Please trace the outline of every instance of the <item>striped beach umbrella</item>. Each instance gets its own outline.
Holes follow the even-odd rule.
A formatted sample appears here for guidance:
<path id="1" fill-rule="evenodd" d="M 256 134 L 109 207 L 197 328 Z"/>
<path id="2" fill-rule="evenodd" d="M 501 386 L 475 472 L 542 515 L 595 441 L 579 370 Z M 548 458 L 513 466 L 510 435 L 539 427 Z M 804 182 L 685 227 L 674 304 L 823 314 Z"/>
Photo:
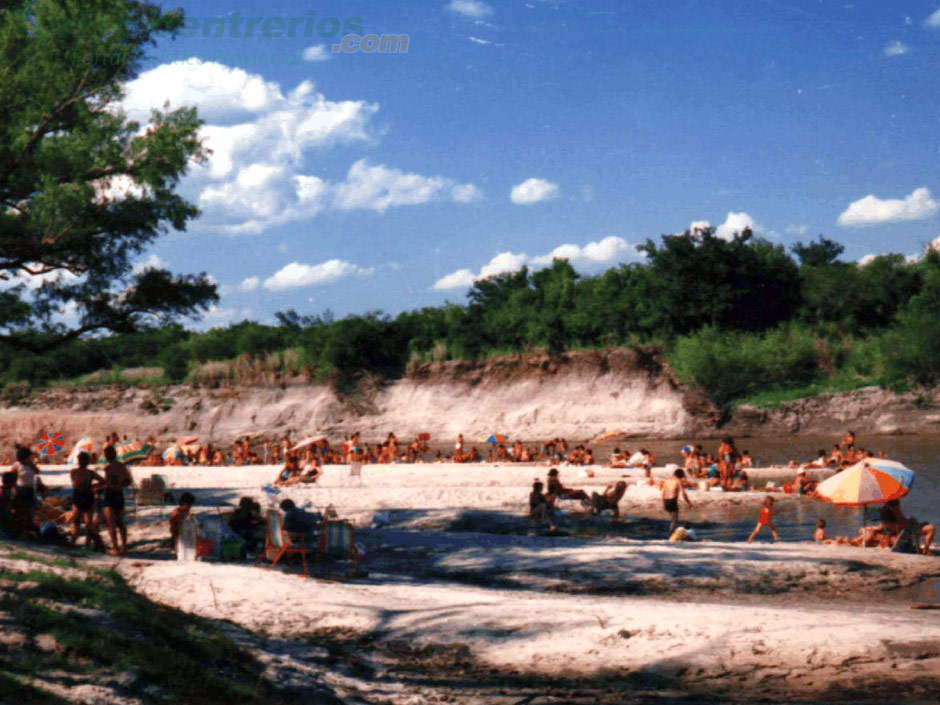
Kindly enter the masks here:
<path id="1" fill-rule="evenodd" d="M 497 433 L 492 433 L 488 435 L 485 434 L 480 436 L 476 439 L 480 442 L 495 444 L 500 443 L 505 443 L 509 441 L 507 437 Z"/>
<path id="2" fill-rule="evenodd" d="M 883 503 L 907 495 L 916 474 L 901 463 L 884 459 L 869 458 L 859 462 L 836 474 L 818 485 L 817 492 L 820 496 L 834 504 L 846 506 L 860 506 Z"/>
<path id="3" fill-rule="evenodd" d="M 163 460 L 167 460 L 176 459 L 178 460 L 183 458 L 183 453 L 178 446 L 172 445 L 163 452 L 162 456 Z"/>
<path id="4" fill-rule="evenodd" d="M 125 463 L 147 459 L 153 449 L 152 445 L 146 444 L 135 440 L 133 441 L 127 441 L 119 443 L 114 447 L 119 461 Z"/>
<path id="5" fill-rule="evenodd" d="M 93 448 L 93 439 L 89 436 L 83 436 L 75 445 L 69 455 L 67 461 L 67 465 L 75 465 L 78 461 L 78 456 L 81 452 L 85 452 L 91 455 Z"/>
<path id="6" fill-rule="evenodd" d="M 40 436 L 37 446 L 39 453 L 44 456 L 49 455 L 54 455 L 60 451 L 65 445 L 65 436 L 59 431 L 54 433 L 45 433 Z"/>

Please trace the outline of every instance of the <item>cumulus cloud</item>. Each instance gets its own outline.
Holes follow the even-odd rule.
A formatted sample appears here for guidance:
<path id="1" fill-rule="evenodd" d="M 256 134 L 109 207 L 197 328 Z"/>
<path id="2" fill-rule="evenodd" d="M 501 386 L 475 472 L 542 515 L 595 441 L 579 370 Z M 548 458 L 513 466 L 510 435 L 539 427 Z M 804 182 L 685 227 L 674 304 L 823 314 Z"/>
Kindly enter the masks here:
<path id="1" fill-rule="evenodd" d="M 512 202 L 518 205 L 526 205 L 552 199 L 559 195 L 560 189 L 558 185 L 544 179 L 532 177 L 511 188 L 510 198 Z"/>
<path id="2" fill-rule="evenodd" d="M 933 199 L 929 190 L 923 187 L 915 190 L 903 199 L 880 199 L 871 194 L 850 204 L 846 210 L 838 217 L 837 223 L 841 226 L 866 226 L 926 218 L 936 213 L 940 205 Z"/>
<path id="3" fill-rule="evenodd" d="M 281 224 L 311 219 L 326 209 L 348 210 L 362 208 L 382 212 L 392 206 L 418 204 L 444 197 L 463 204 L 480 196 L 474 186 L 443 177 L 406 173 L 381 165 L 373 166 L 360 159 L 351 166 L 344 180 L 335 183 L 304 173 L 304 160 L 313 150 L 324 150 L 337 145 L 372 144 L 378 136 L 371 123 L 379 105 L 361 100 L 330 101 L 306 80 L 289 92 L 260 76 L 214 62 L 192 63 L 179 62 L 156 67 L 129 83 L 123 106 L 130 117 L 145 119 L 151 107 L 197 104 L 206 123 L 200 132 L 212 153 L 206 163 L 193 166 L 180 191 L 197 201 L 204 213 L 197 226 L 232 234 L 257 233 Z"/>
<path id="4" fill-rule="evenodd" d="M 762 232 L 763 228 L 746 212 L 729 212 L 724 222 L 716 228 L 715 235 L 721 239 L 731 240 L 736 233 L 739 233 L 748 228 L 757 233 Z"/>
<path id="5" fill-rule="evenodd" d="M 910 48 L 900 41 L 894 41 L 885 46 L 883 52 L 885 56 L 890 57 L 902 56 L 910 52 Z"/>
<path id="6" fill-rule="evenodd" d="M 451 200 L 465 202 L 476 194 L 475 187 L 469 184 L 459 185 L 448 179 L 439 176 L 429 177 L 405 172 L 382 165 L 371 165 L 361 159 L 350 168 L 345 181 L 334 186 L 332 205 L 339 210 L 365 209 L 384 212 L 388 207 L 419 204 L 438 199 L 449 193 Z"/>
<path id="7" fill-rule="evenodd" d="M 328 60 L 330 58 L 330 54 L 325 44 L 321 44 L 308 47 L 302 52 L 302 59 L 307 62 L 320 62 Z"/>
<path id="8" fill-rule="evenodd" d="M 706 220 L 699 220 L 697 221 L 692 221 L 689 226 L 689 232 L 693 234 L 698 231 L 702 231 L 706 230 L 711 227 L 710 221 Z"/>
<path id="9" fill-rule="evenodd" d="M 924 24 L 925 26 L 933 28 L 940 28 L 940 8 L 939 8 L 930 15 L 930 16 L 925 19 Z"/>
<path id="10" fill-rule="evenodd" d="M 445 290 L 471 287 L 477 278 L 470 269 L 460 269 L 441 278 L 433 285 L 433 289 L 438 290 Z"/>
<path id="11" fill-rule="evenodd" d="M 238 288 L 240 291 L 247 292 L 255 291 L 260 284 L 260 279 L 256 276 L 252 276 L 245 279 L 239 284 Z"/>
<path id="12" fill-rule="evenodd" d="M 433 290 L 444 290 L 470 287 L 476 281 L 520 270 L 524 266 L 538 268 L 550 265 L 556 259 L 566 259 L 573 264 L 592 265 L 617 261 L 642 259 L 642 255 L 635 247 L 619 237 L 610 236 L 601 240 L 588 243 L 582 246 L 575 244 L 562 244 L 546 254 L 531 257 L 524 253 L 503 252 L 496 255 L 476 275 L 470 269 L 460 269 L 441 278 L 434 283 Z"/>
<path id="13" fill-rule="evenodd" d="M 296 262 L 290 263 L 265 280 L 263 284 L 264 288 L 276 291 L 315 285 L 323 285 L 332 283 L 350 276 L 368 276 L 374 273 L 375 268 L 363 268 L 340 259 L 333 259 L 322 263 L 313 265 Z"/>
<path id="14" fill-rule="evenodd" d="M 493 14 L 493 8 L 480 0 L 452 0 L 446 7 L 449 11 L 474 19 L 481 19 Z"/>
<path id="15" fill-rule="evenodd" d="M 550 253 L 532 258 L 531 263 L 535 265 L 550 265 L 554 259 L 567 259 L 573 264 L 582 263 L 589 264 L 604 263 L 626 259 L 639 259 L 641 255 L 634 245 L 630 245 L 622 238 L 614 236 L 609 236 L 599 241 L 591 242 L 583 246 L 572 244 L 565 244 L 555 248 Z"/>

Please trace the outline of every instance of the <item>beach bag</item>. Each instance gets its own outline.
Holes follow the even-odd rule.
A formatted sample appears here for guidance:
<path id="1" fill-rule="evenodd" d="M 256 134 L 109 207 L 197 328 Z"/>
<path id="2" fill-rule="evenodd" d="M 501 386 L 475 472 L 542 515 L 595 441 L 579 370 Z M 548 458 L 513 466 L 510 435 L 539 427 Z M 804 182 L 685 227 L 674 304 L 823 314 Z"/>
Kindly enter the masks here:
<path id="1" fill-rule="evenodd" d="M 228 562 L 236 562 L 245 558 L 246 552 L 246 547 L 245 542 L 238 539 L 226 538 L 221 541 L 221 560 Z"/>
<path id="2" fill-rule="evenodd" d="M 196 558 L 212 557 L 212 552 L 213 544 L 211 540 L 207 538 L 196 538 L 195 552 Z"/>

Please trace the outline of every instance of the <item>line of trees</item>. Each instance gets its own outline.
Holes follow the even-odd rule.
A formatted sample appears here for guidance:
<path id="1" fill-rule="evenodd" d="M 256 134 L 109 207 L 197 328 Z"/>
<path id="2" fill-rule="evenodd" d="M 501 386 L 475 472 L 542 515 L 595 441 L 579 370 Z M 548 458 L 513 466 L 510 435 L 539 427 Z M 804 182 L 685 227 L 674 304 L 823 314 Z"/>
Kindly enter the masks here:
<path id="1" fill-rule="evenodd" d="M 844 247 L 824 237 L 786 249 L 746 231 L 727 241 L 704 229 L 645 243 L 645 262 L 619 265 L 593 277 L 580 276 L 566 260 L 556 260 L 550 267 L 535 271 L 525 270 L 475 282 L 464 305 L 453 303 L 390 315 L 375 311 L 336 320 L 331 314 L 303 315 L 292 310 L 278 313 L 276 326 L 248 321 L 199 333 L 174 325 L 136 333 L 77 340 L 40 352 L 0 346 L 0 382 L 39 385 L 104 369 L 159 365 L 175 381 L 185 380 L 199 363 L 245 357 L 260 359 L 282 350 L 294 350 L 293 362 L 319 380 L 330 380 L 348 391 L 363 373 L 388 379 L 402 376 L 411 360 L 477 359 L 496 354 L 542 349 L 550 352 L 621 345 L 659 345 L 679 374 L 723 404 L 769 389 L 791 389 L 829 380 L 845 386 L 904 381 L 931 384 L 940 380 L 940 254 L 930 252 L 914 263 L 899 255 L 881 255 L 863 267 L 840 259 Z"/>

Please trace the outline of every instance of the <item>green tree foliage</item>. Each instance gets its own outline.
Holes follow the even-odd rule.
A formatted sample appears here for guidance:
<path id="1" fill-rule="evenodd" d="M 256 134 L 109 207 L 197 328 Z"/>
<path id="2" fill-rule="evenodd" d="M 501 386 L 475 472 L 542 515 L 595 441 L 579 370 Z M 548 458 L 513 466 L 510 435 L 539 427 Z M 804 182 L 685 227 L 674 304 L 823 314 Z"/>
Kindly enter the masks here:
<path id="1" fill-rule="evenodd" d="M 305 365 L 317 380 L 331 380 L 342 390 L 353 391 L 365 372 L 388 379 L 402 375 L 411 360 L 477 358 L 532 349 L 556 353 L 576 348 L 659 343 L 680 375 L 706 392 L 721 405 L 753 395 L 804 388 L 853 388 L 874 381 L 940 381 L 940 329 L 934 312 L 940 310 L 940 254 L 909 263 L 901 255 L 882 255 L 863 266 L 840 261 L 841 245 L 825 239 L 792 248 L 799 265 L 780 247 L 745 232 L 727 241 L 701 230 L 696 235 L 664 236 L 660 246 L 649 242 L 646 262 L 623 264 L 595 276 L 580 276 L 569 262 L 557 259 L 549 268 L 526 269 L 475 282 L 466 301 L 404 312 L 394 318 L 380 312 L 352 315 L 336 321 L 329 310 L 317 315 L 289 310 L 276 314 L 277 326 L 247 321 L 198 333 L 176 325 L 131 334 L 73 340 L 68 344 L 42 352 L 23 353 L 0 341 L 0 382 L 30 381 L 32 383 L 74 377 L 105 368 L 161 366 L 172 379 L 183 379 L 198 363 L 247 357 L 270 361 L 285 350 L 299 351 L 299 364 Z M 298 357 L 295 353 L 289 371 L 296 372 Z"/>
<path id="2" fill-rule="evenodd" d="M 10 345 L 36 350 L 70 340 L 92 331 L 130 332 L 195 313 L 216 299 L 215 287 L 203 276 L 180 276 L 154 267 L 135 272 L 131 261 L 169 227 L 182 230 L 198 210 L 174 192 L 189 163 L 205 156 L 197 133 L 200 123 L 194 108 L 154 113 L 144 129 L 118 109 L 123 84 L 138 74 L 145 49 L 159 32 L 173 33 L 182 23 L 182 13 L 165 13 L 155 4 L 130 0 L 22 0 L 6 3 L 0 14 L 0 339 Z"/>

